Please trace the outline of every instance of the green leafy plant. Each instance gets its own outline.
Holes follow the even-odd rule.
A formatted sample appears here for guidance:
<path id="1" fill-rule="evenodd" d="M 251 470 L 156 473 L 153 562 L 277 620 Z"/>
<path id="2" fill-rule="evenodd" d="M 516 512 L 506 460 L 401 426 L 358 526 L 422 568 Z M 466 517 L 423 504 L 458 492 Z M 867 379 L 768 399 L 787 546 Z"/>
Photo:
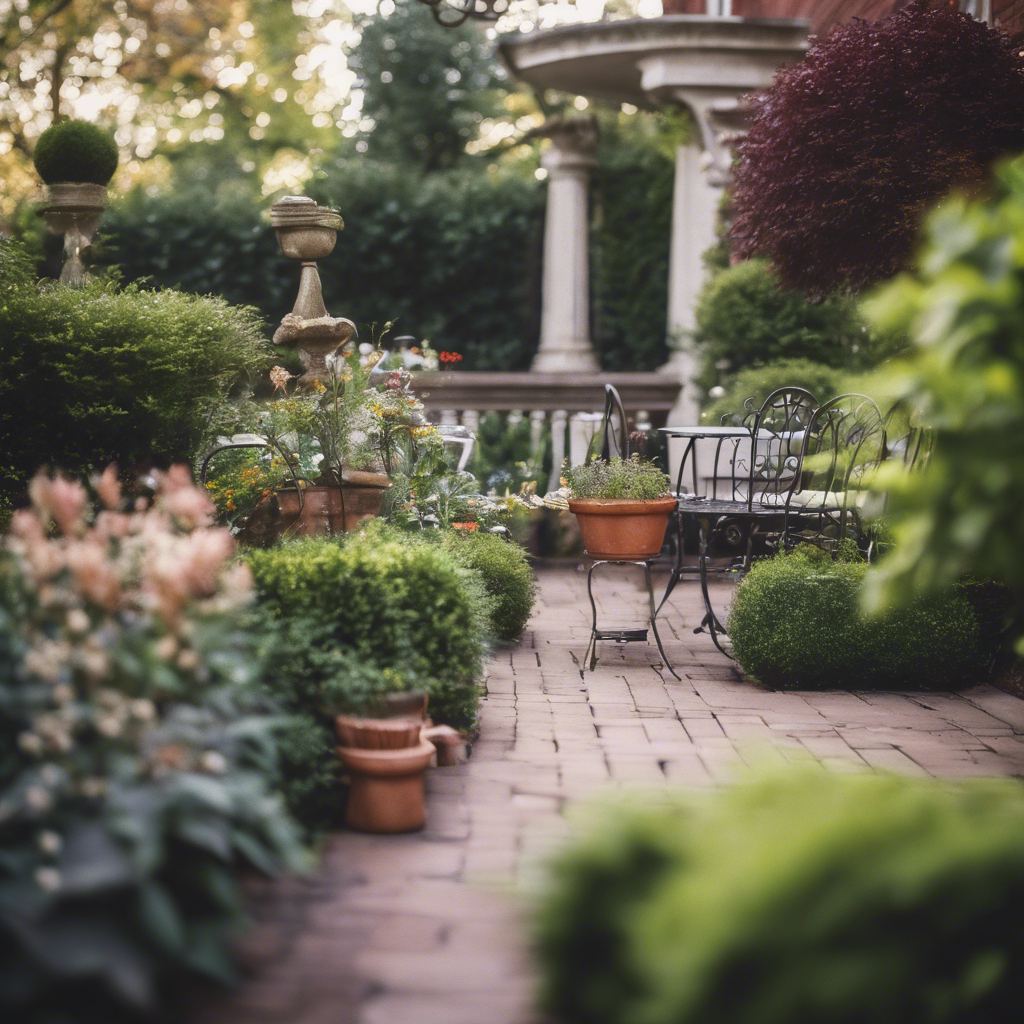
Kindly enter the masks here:
<path id="1" fill-rule="evenodd" d="M 838 775 L 818 771 L 771 776 L 718 792 L 711 800 L 678 800 L 670 807 L 606 806 L 600 826 L 559 856 L 537 926 L 545 1008 L 570 1024 L 676 1024 L 680 1021 L 845 1024 L 866 1019 L 881 1024 L 927 1020 L 940 1024 L 972 1024 L 1014 1017 L 1024 997 L 1016 963 L 1024 950 L 1019 922 L 1024 910 L 1024 792 L 1016 781 L 986 781 L 956 786 L 897 777 Z"/>
<path id="2" fill-rule="evenodd" d="M 212 507 L 182 465 L 156 476 L 154 501 L 139 500 L 126 512 L 113 468 L 94 481 L 103 506 L 93 511 L 83 487 L 64 478 L 38 475 L 31 484 L 32 508 L 15 511 L 0 557 L 0 971 L 0 1009 L 23 1019 L 95 1020 L 162 1006 L 170 985 L 187 973 L 233 981 L 229 938 L 243 923 L 241 895 L 234 873 L 241 868 L 270 872 L 304 865 L 292 825 L 272 787 L 277 782 L 274 725 L 254 684 L 261 667 L 246 623 L 252 585 L 245 567 L 232 563 L 233 542 L 225 530 L 210 527 Z"/>
<path id="3" fill-rule="evenodd" d="M 73 182 L 92 183 L 103 186 L 107 185 L 116 171 L 119 160 L 119 149 L 112 135 L 89 122 L 72 119 L 57 122 L 40 135 L 33 153 L 33 163 L 44 183 Z"/>
<path id="4" fill-rule="evenodd" d="M 446 535 L 446 546 L 459 562 L 480 575 L 486 590 L 492 599 L 490 615 L 492 633 L 501 641 L 512 642 L 520 637 L 533 609 L 537 591 L 536 579 L 525 552 L 518 544 L 493 534 L 476 532 L 464 536 Z"/>
<path id="5" fill-rule="evenodd" d="M 781 689 L 849 688 L 946 689 L 977 682 L 984 669 L 986 652 L 980 649 L 979 624 L 968 600 L 956 591 L 914 602 L 876 617 L 867 617 L 860 609 L 860 592 L 868 567 L 862 562 L 833 562 L 818 552 L 816 558 L 801 550 L 757 562 L 739 587 L 727 625 L 736 656 L 744 671 L 766 684 Z"/>
<path id="6" fill-rule="evenodd" d="M 914 350 L 906 362 L 894 366 L 880 381 L 893 398 L 905 401 L 919 424 L 930 430 L 934 441 L 928 465 L 909 476 L 892 467 L 882 472 L 877 486 L 890 494 L 889 514 L 896 547 L 867 577 L 866 598 L 872 609 L 914 599 L 916 594 L 943 591 L 966 574 L 1007 584 L 1012 593 L 1018 620 L 1024 607 L 1024 563 L 1019 556 L 1024 542 L 1024 452 L 1016 442 L 1024 423 L 1024 158 L 1003 165 L 997 176 L 993 196 L 980 202 L 953 196 L 927 220 L 917 274 L 901 276 L 870 300 L 866 309 L 883 328 L 905 330 L 913 338 Z"/>
<path id="7" fill-rule="evenodd" d="M 667 495 L 669 488 L 668 476 L 653 463 L 641 461 L 640 457 L 635 455 L 627 460 L 615 457 L 608 461 L 596 459 L 588 463 L 567 469 L 566 474 L 570 496 L 574 498 L 607 499 L 649 500 Z"/>
<path id="8" fill-rule="evenodd" d="M 219 299 L 96 282 L 76 289 L 37 286 L 13 242 L 1 242 L 3 273 L 0 283 L 0 359 L 6 369 L 0 382 L 0 491 L 21 498 L 28 480 L 40 464 L 60 465 L 70 472 L 82 472 L 115 461 L 126 471 L 134 467 L 191 459 L 205 448 L 211 407 L 267 366 L 268 348 L 252 310 L 234 308 Z"/>

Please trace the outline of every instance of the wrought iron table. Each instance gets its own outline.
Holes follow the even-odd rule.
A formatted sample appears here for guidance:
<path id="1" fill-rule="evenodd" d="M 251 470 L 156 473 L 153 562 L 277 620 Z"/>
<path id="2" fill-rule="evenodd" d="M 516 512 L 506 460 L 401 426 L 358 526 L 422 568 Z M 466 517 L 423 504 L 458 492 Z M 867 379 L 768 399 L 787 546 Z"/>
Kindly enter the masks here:
<path id="1" fill-rule="evenodd" d="M 749 460 L 753 457 L 754 433 L 747 425 L 663 427 L 659 432 L 667 438 L 688 439 L 678 470 L 675 493 L 681 502 L 676 514 L 677 532 L 677 558 L 658 609 L 659 613 L 683 574 L 699 574 L 706 615 L 694 632 L 708 631 L 717 648 L 728 655 L 719 640 L 719 635 L 726 632 L 713 609 L 708 588 L 708 545 L 712 532 L 720 520 L 729 516 L 750 515 L 750 506 L 747 500 L 709 498 L 699 493 L 695 443 L 701 439 L 717 440 L 714 474 L 716 478 L 723 444 L 734 441 L 732 459 L 736 460 L 741 443 L 749 440 L 750 447 Z M 691 516 L 698 524 L 700 543 L 698 566 L 694 567 L 683 566 L 683 518 Z M 688 460 L 691 468 L 692 494 L 683 496 L 682 489 Z M 735 476 L 735 471 L 731 468 L 731 475 Z"/>

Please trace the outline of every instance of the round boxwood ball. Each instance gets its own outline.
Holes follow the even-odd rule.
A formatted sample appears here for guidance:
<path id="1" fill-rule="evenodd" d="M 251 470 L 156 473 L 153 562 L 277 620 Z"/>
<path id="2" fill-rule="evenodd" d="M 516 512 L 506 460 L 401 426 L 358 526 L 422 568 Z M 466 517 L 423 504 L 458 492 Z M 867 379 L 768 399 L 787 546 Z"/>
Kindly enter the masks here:
<path id="1" fill-rule="evenodd" d="M 108 184 L 117 168 L 119 160 L 119 149 L 112 136 L 93 124 L 80 120 L 66 120 L 54 124 L 41 135 L 36 145 L 33 158 L 37 172 L 45 183 L 72 182 L 92 183 L 104 186 Z"/>

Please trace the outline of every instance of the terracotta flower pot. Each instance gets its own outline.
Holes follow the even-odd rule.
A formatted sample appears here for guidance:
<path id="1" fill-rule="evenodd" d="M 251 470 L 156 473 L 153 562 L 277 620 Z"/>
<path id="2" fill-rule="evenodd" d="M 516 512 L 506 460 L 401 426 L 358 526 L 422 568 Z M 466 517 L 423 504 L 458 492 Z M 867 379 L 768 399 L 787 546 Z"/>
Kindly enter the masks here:
<path id="1" fill-rule="evenodd" d="M 292 489 L 282 489 L 277 496 L 281 514 L 279 532 L 302 537 L 313 537 L 335 535 L 355 530 L 362 522 L 380 514 L 384 493 L 392 484 L 385 474 L 362 472 L 351 472 L 352 482 L 346 482 L 341 486 L 309 486 L 304 491 L 301 512 L 298 493 Z"/>
<path id="2" fill-rule="evenodd" d="M 661 550 L 669 520 L 677 505 L 676 498 L 666 497 L 643 501 L 627 499 L 568 499 L 569 510 L 576 515 L 588 555 L 595 560 L 639 561 L 657 556 Z"/>
<path id="3" fill-rule="evenodd" d="M 347 826 L 358 831 L 374 833 L 398 833 L 412 831 L 423 827 L 426 815 L 424 788 L 424 773 L 436 751 L 434 745 L 425 739 L 413 747 L 378 750 L 338 747 L 338 756 L 350 774 L 350 784 L 345 817 Z"/>

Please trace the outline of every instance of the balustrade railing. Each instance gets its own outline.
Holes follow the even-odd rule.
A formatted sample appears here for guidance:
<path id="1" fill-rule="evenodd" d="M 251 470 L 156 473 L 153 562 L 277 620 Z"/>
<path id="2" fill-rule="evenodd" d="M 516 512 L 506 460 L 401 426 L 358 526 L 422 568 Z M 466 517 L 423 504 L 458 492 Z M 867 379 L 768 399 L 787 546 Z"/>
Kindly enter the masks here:
<path id="1" fill-rule="evenodd" d="M 631 428 L 650 429 L 663 425 L 678 396 L 681 384 L 675 378 L 657 373 L 616 373 L 598 374 L 467 371 L 435 371 L 416 374 L 415 388 L 431 420 L 444 424 L 458 424 L 476 434 L 482 414 L 497 413 L 512 427 L 529 418 L 532 453 L 540 453 L 547 435 L 551 435 L 552 471 L 546 489 L 557 490 L 562 463 L 568 453 L 571 463 L 581 462 L 595 433 L 599 430 L 605 401 L 605 384 L 613 384 L 620 393 Z"/>

